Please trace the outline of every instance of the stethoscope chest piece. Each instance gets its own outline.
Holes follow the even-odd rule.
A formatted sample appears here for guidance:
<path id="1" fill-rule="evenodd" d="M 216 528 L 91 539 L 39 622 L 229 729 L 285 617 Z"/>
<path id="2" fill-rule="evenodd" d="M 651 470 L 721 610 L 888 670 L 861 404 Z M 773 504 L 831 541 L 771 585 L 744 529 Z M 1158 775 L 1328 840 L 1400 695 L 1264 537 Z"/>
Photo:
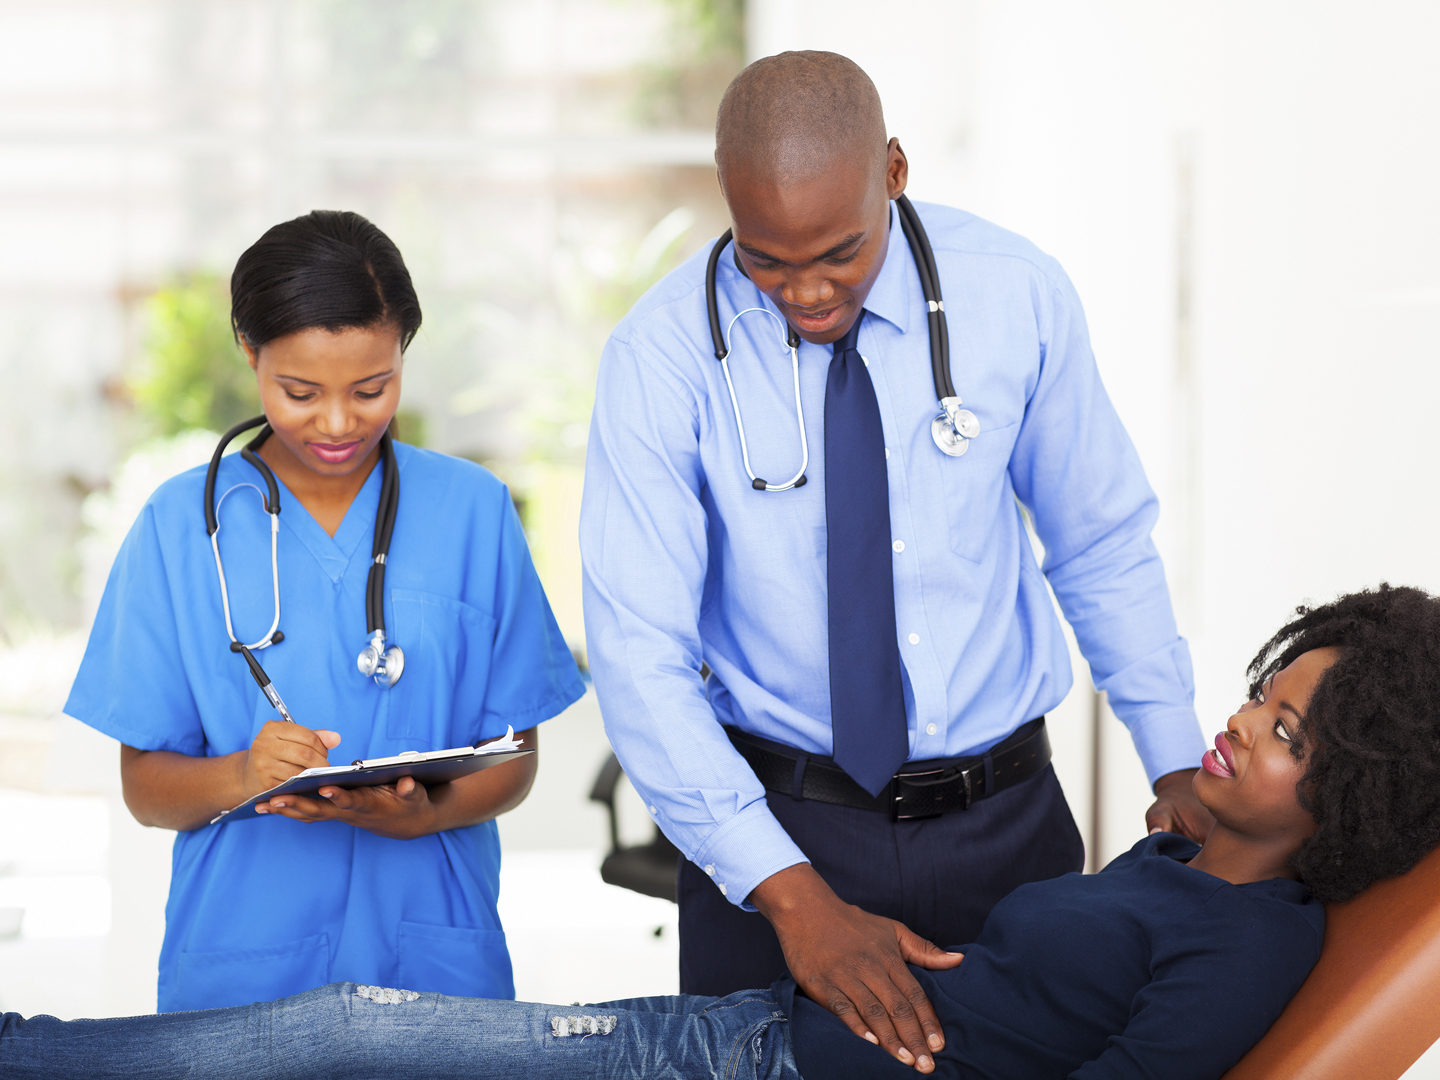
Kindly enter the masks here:
<path id="1" fill-rule="evenodd" d="M 357 667 L 362 675 L 373 678 L 378 685 L 388 688 L 398 682 L 403 672 L 405 660 L 403 651 L 398 645 L 385 646 L 385 634 L 378 630 L 357 657 Z"/>
<path id="2" fill-rule="evenodd" d="M 940 450 L 948 456 L 959 457 L 967 452 L 970 440 L 979 435 L 980 427 L 977 417 L 969 410 L 960 407 L 962 401 L 957 397 L 942 398 L 943 410 L 932 419 L 932 439 Z"/>

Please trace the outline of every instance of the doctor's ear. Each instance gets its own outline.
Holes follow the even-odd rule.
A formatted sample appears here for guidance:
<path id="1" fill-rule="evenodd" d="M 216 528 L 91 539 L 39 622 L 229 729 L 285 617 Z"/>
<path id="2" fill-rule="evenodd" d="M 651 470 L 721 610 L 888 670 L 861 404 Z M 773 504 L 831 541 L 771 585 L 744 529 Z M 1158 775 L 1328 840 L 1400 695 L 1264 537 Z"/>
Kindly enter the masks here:
<path id="1" fill-rule="evenodd" d="M 892 137 L 887 144 L 885 169 L 886 173 L 887 199 L 893 200 L 904 194 L 908 181 L 908 160 L 897 138 Z"/>
<path id="2" fill-rule="evenodd" d="M 245 355 L 248 363 L 252 370 L 256 370 L 258 362 L 258 351 L 254 349 L 248 344 L 243 337 L 237 337 L 238 343 Z"/>

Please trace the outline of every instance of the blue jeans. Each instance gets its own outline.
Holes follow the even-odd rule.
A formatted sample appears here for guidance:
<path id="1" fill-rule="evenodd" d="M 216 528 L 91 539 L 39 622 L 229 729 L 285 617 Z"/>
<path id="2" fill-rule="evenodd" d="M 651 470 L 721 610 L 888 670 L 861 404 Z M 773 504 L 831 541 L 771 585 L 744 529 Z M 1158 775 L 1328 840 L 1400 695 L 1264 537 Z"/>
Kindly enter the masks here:
<path id="1" fill-rule="evenodd" d="M 0 1016 L 0 1076 L 8 1080 L 228 1080 L 430 1080 L 502 1078 L 718 1078 L 722 1080 L 798 1080 L 785 1016 L 771 990 L 754 990 L 719 998 L 687 996 L 640 998 L 579 1007 L 418 994 L 338 983 L 278 1001 L 224 1009 L 117 1019 L 61 1021 L 44 1015 L 26 1020 L 13 1013 Z"/>

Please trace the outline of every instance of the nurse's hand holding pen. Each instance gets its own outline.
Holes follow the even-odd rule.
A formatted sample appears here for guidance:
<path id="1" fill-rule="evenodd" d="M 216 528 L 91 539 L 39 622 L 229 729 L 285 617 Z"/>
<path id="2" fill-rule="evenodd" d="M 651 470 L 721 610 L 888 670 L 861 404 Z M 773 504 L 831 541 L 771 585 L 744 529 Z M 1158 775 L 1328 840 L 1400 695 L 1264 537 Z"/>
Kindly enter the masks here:
<path id="1" fill-rule="evenodd" d="M 276 786 L 306 769 L 329 766 L 328 751 L 340 745 L 341 738 L 338 733 L 323 729 L 311 730 L 297 723 L 277 720 L 267 722 L 262 728 L 241 762 L 241 782 L 247 792 L 256 793 Z"/>

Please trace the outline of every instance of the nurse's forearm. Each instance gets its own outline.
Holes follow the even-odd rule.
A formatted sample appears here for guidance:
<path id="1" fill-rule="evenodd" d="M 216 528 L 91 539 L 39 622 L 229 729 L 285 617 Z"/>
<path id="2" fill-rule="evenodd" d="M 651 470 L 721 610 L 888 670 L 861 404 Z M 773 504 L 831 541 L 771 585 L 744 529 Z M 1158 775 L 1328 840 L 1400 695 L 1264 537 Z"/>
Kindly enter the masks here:
<path id="1" fill-rule="evenodd" d="M 141 824 L 185 831 L 201 828 L 221 813 L 309 768 L 329 765 L 328 750 L 340 744 L 340 735 L 324 729 L 311 730 L 293 722 L 267 721 L 248 750 L 221 756 L 194 756 L 168 751 L 145 751 L 121 745 L 122 785 L 127 806 Z"/>
<path id="2" fill-rule="evenodd" d="M 217 757 L 197 757 L 169 751 L 144 751 L 121 745 L 122 788 L 127 807 L 142 825 L 185 831 L 202 827 L 218 814 L 239 804 L 249 797 L 245 791 L 243 779 L 245 751 Z"/>
<path id="3" fill-rule="evenodd" d="M 517 734 L 517 738 L 524 747 L 535 749 L 535 753 L 446 784 L 433 786 L 429 790 L 430 801 L 435 811 L 434 826 L 420 835 L 473 825 L 492 819 L 517 807 L 529 794 L 538 770 L 538 729 L 531 729 Z"/>

